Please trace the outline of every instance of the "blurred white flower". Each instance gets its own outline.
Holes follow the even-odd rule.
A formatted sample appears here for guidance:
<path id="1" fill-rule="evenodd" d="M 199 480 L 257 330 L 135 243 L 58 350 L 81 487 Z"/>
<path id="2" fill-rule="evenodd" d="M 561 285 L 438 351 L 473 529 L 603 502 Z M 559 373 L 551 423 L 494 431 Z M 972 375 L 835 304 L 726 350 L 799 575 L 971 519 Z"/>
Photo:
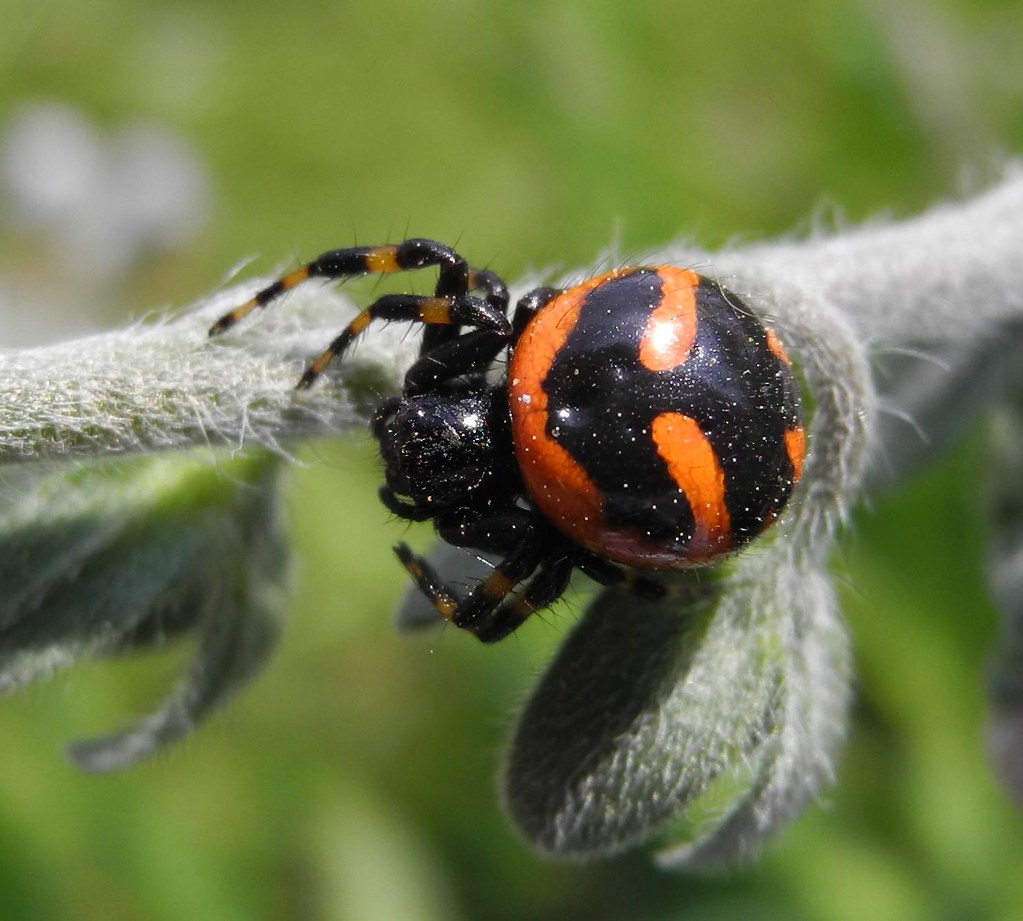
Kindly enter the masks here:
<path id="1" fill-rule="evenodd" d="M 7 204 L 4 218 L 11 230 L 39 232 L 51 238 L 59 258 L 86 280 L 103 281 L 122 272 L 147 251 L 177 246 L 198 232 L 207 217 L 210 183 L 202 163 L 186 142 L 166 127 L 149 123 L 129 123 L 108 134 L 98 129 L 81 111 L 53 101 L 22 105 L 5 128 L 0 143 L 0 181 Z"/>

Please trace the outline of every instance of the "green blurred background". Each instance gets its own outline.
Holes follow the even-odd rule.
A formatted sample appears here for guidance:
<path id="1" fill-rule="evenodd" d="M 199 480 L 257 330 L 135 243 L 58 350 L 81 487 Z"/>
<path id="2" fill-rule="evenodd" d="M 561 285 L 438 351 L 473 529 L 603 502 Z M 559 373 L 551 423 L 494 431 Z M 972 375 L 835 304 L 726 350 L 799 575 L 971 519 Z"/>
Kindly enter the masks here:
<path id="1" fill-rule="evenodd" d="M 704 246 L 797 231 L 837 204 L 845 220 L 912 213 L 959 188 L 964 176 L 990 176 L 996 155 L 1023 148 L 1023 6 L 1003 0 L 732 3 L 602 2 L 272 3 L 0 0 L 0 137 L 5 155 L 0 297 L 7 346 L 100 328 L 163 305 L 179 306 L 216 287 L 237 262 L 256 253 L 261 274 L 337 246 L 427 235 L 458 244 L 467 256 L 514 279 L 536 269 L 591 267 L 610 243 L 637 254 L 685 234 Z M 877 497 L 854 519 L 836 563 L 860 673 L 852 731 L 837 785 L 751 868 L 705 879 L 661 873 L 643 853 L 584 867 L 539 863 L 502 821 L 493 779 L 512 713 L 579 607 L 571 600 L 493 650 L 449 630 L 410 640 L 393 634 L 389 614 L 406 583 L 388 548 L 403 532 L 375 501 L 377 473 L 369 437 L 309 448 L 288 489 L 298 559 L 288 634 L 269 670 L 195 737 L 154 762 L 117 776 L 81 777 L 60 756 L 66 739 L 108 729 L 146 708 L 173 680 L 190 650 L 124 663 L 89 664 L 0 704 L 0 919 L 601 919 L 962 919 L 1023 917 L 1023 817 L 995 786 L 983 758 L 983 671 L 997 619 L 982 590 L 983 539 L 977 513 L 981 447 L 969 444 L 894 497 Z M 91 151 L 83 168 L 68 143 L 33 198 L 24 191 L 24 162 L 41 112 Z M 139 198 L 123 180 L 156 150 L 175 177 L 160 221 L 124 216 Z M 77 168 L 84 188 L 57 194 Z"/>

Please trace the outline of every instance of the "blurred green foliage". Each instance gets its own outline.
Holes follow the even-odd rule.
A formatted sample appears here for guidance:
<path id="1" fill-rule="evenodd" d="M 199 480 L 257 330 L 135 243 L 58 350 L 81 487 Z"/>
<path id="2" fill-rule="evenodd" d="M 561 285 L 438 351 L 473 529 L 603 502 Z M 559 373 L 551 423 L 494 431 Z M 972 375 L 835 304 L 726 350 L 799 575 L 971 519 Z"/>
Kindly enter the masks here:
<path id="1" fill-rule="evenodd" d="M 851 738 L 835 790 L 750 869 L 704 880 L 657 872 L 643 853 L 587 867 L 541 864 L 511 834 L 500 815 L 492 780 L 511 712 L 583 601 L 580 594 L 492 650 L 450 630 L 410 640 L 392 634 L 388 613 L 406 583 L 388 548 L 403 532 L 377 505 L 374 455 L 368 437 L 309 449 L 289 488 L 297 559 L 289 633 L 268 672 L 199 735 L 155 762 L 115 776 L 79 776 L 58 755 L 62 739 L 111 728 L 166 688 L 189 652 L 79 668 L 49 685 L 0 702 L 0 912 L 4 919 L 498 919 L 851 919 L 1018 918 L 1023 916 L 1023 820 L 994 785 L 983 758 L 983 666 L 996 621 L 982 588 L 976 483 L 984 458 L 972 445 L 895 497 L 879 497 L 854 520 L 838 561 L 861 677 Z M 103 297 L 106 324 L 159 303 L 185 304 L 252 252 L 263 272 L 330 247 L 423 234 L 458 244 L 467 256 L 513 279 L 531 270 L 591 268 L 612 242 L 632 255 L 684 234 L 707 246 L 805 228 L 824 203 L 840 203 L 846 219 L 909 213 L 958 188 L 964 166 L 988 174 L 993 154 L 1023 145 L 1023 7 L 1001 0 L 742 3 L 598 2 L 274 3 L 0 0 L 0 128 L 22 104 L 53 99 L 76 107 L 104 129 L 141 119 L 169 126 L 191 145 L 212 176 L 209 224 L 191 244 L 143 259 Z M 0 270 L 7 279 L 68 277 L 60 248 L 5 225 Z"/>

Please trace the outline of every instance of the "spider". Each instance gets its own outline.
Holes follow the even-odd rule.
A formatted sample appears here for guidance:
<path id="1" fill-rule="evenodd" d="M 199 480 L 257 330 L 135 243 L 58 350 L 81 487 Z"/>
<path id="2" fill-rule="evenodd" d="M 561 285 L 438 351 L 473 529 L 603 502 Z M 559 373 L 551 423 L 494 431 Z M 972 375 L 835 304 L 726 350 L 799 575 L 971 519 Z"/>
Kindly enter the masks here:
<path id="1" fill-rule="evenodd" d="M 418 360 L 407 370 L 401 394 L 382 403 L 371 420 L 385 470 L 379 499 L 394 515 L 409 521 L 432 521 L 439 536 L 450 544 L 501 558 L 490 573 L 466 592 L 445 581 L 403 542 L 394 553 L 441 617 L 488 643 L 505 638 L 534 612 L 552 605 L 564 592 L 575 569 L 604 586 L 618 585 L 653 599 L 666 591 L 651 571 L 705 565 L 741 548 L 765 529 L 784 507 L 801 473 L 806 444 L 797 386 L 781 343 L 732 292 L 688 269 L 664 265 L 619 268 L 567 288 L 537 287 L 519 298 L 509 320 L 509 289 L 495 273 L 472 267 L 456 250 L 434 240 L 410 239 L 398 244 L 332 250 L 278 280 L 212 325 L 213 336 L 302 282 L 436 267 L 439 273 L 434 295 L 385 294 L 360 312 L 302 375 L 297 388 L 310 388 L 332 360 L 340 358 L 375 319 L 419 322 L 424 328 Z M 495 381 L 492 372 L 506 350 L 508 370 Z"/>

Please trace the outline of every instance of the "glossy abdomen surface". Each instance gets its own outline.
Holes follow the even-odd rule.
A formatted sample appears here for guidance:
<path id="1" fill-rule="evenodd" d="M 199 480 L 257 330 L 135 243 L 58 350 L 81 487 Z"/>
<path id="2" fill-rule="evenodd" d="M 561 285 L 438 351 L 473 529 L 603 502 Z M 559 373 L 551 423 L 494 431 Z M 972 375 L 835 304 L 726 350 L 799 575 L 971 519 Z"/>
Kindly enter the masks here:
<path id="1" fill-rule="evenodd" d="M 741 547 L 770 524 L 787 501 L 801 471 L 805 442 L 796 382 L 780 342 L 735 296 L 693 271 L 667 266 L 623 268 L 562 292 L 536 314 L 516 344 L 509 367 L 508 386 L 516 457 L 530 496 L 544 516 L 576 542 L 614 561 L 645 569 L 697 565 Z"/>

